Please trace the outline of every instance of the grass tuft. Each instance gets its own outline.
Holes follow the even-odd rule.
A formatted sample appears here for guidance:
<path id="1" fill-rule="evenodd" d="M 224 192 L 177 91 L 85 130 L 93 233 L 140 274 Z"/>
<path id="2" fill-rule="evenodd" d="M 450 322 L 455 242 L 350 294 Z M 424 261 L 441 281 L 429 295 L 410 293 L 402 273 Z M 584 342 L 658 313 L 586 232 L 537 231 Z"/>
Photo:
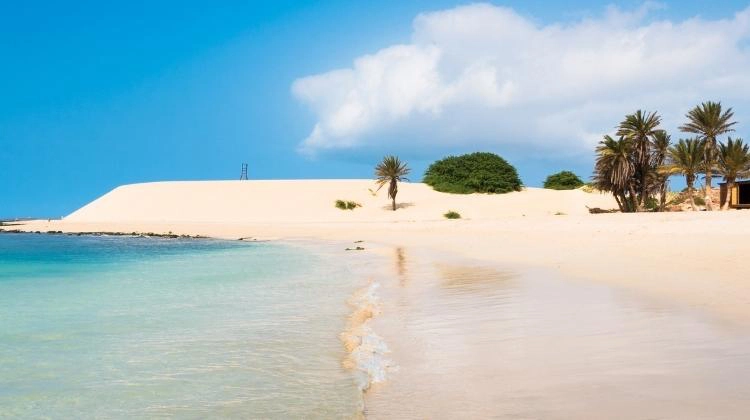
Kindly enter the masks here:
<path id="1" fill-rule="evenodd" d="M 361 207 L 361 204 L 358 203 L 353 201 L 337 200 L 336 199 L 335 206 L 335 207 L 340 209 L 343 210 L 353 210 L 358 207 Z"/>
<path id="2" fill-rule="evenodd" d="M 460 219 L 461 217 L 461 215 L 457 212 L 451 210 L 444 214 L 444 217 L 448 219 Z"/>

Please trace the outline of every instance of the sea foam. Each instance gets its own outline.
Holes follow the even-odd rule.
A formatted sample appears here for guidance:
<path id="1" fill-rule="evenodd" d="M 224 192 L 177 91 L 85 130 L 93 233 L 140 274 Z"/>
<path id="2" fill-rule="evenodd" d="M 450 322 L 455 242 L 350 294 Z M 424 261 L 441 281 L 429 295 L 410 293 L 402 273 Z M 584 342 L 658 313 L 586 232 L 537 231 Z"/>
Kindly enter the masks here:
<path id="1" fill-rule="evenodd" d="M 380 284 L 372 281 L 368 286 L 358 291 L 350 298 L 349 303 L 354 309 L 349 318 L 347 330 L 340 335 L 347 352 L 347 356 L 343 363 L 346 368 L 357 370 L 359 386 L 362 391 L 366 392 L 372 384 L 386 381 L 387 371 L 395 369 L 395 365 L 387 356 L 390 352 L 383 338 L 375 333 L 371 325 L 372 318 L 380 313 L 377 294 Z"/>

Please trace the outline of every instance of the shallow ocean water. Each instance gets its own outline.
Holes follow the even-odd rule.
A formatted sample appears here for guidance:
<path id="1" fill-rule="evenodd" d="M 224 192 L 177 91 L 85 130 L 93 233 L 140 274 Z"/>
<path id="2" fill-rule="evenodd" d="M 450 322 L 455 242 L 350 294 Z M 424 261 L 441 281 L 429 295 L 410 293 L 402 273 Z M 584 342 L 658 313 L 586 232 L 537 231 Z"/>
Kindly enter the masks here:
<path id="1" fill-rule="evenodd" d="M 171 240 L 150 238 L 26 235 L 0 234 L 0 417 L 37 418 L 229 417 L 278 418 L 351 418 L 361 411 L 362 398 L 355 373 L 342 367 L 345 352 L 339 338 L 350 312 L 346 300 L 362 284 L 343 263 L 333 263 L 334 253 L 329 249 L 266 243 L 249 243 L 207 240 Z"/>

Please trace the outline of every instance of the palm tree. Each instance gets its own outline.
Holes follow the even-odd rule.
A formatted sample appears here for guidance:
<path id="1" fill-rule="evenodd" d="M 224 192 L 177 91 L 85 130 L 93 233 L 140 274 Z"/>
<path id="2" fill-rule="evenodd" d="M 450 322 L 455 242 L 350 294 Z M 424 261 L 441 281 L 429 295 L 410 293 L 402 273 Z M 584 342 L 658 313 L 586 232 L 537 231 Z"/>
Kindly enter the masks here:
<path id="1" fill-rule="evenodd" d="M 629 212 L 634 211 L 637 205 L 635 191 L 632 180 L 635 169 L 631 159 L 632 143 L 622 136 L 617 141 L 607 134 L 596 148 L 597 155 L 594 174 L 592 178 L 597 189 L 610 192 L 614 195 L 619 207 L 622 212 Z"/>
<path id="2" fill-rule="evenodd" d="M 394 212 L 396 209 L 396 197 L 398 190 L 397 182 L 402 181 L 409 181 L 405 176 L 409 174 L 410 170 L 405 162 L 401 162 L 398 157 L 391 155 L 383 158 L 383 159 L 375 168 L 376 183 L 379 185 L 378 190 L 383 187 L 386 183 L 390 183 L 388 191 L 388 197 L 392 199 L 392 206 Z"/>
<path id="3" fill-rule="evenodd" d="M 653 137 L 653 144 L 654 148 L 651 154 L 650 165 L 650 171 L 654 190 L 660 194 L 659 211 L 661 212 L 665 211 L 669 176 L 663 173 L 658 169 L 663 166 L 668 153 L 669 146 L 671 142 L 671 136 L 664 130 L 658 130 Z"/>
<path id="4" fill-rule="evenodd" d="M 688 122 L 680 127 L 681 131 L 700 135 L 704 141 L 704 153 L 706 180 L 706 195 L 705 199 L 708 210 L 712 210 L 711 189 L 712 174 L 713 168 L 716 162 L 716 156 L 718 151 L 717 142 L 717 137 L 728 132 L 734 131 L 733 127 L 736 123 L 731 119 L 734 115 L 731 107 L 722 113 L 722 107 L 720 102 L 711 102 L 709 101 L 697 106 L 687 113 Z"/>
<path id="5" fill-rule="evenodd" d="M 666 176 L 680 174 L 685 176 L 691 207 L 695 212 L 696 208 L 694 198 L 694 183 L 697 176 L 700 172 L 704 170 L 704 140 L 697 138 L 695 139 L 680 139 L 677 145 L 669 147 L 668 152 L 668 163 L 660 169 Z"/>
<path id="6" fill-rule="evenodd" d="M 651 157 L 650 151 L 654 137 L 659 130 L 658 127 L 661 121 L 661 117 L 655 112 L 646 112 L 638 110 L 633 114 L 626 115 L 625 120 L 621 122 L 618 128 L 617 135 L 629 140 L 633 143 L 633 150 L 636 180 L 639 182 L 639 192 L 638 205 L 641 210 L 648 199 L 648 184 L 647 180 Z"/>
<path id="7" fill-rule="evenodd" d="M 744 143 L 742 139 L 733 140 L 730 136 L 725 144 L 719 144 L 718 169 L 723 176 L 726 183 L 727 191 L 726 199 L 722 209 L 728 210 L 732 199 L 732 191 L 734 187 L 736 179 L 746 177 L 750 174 L 750 145 Z"/>

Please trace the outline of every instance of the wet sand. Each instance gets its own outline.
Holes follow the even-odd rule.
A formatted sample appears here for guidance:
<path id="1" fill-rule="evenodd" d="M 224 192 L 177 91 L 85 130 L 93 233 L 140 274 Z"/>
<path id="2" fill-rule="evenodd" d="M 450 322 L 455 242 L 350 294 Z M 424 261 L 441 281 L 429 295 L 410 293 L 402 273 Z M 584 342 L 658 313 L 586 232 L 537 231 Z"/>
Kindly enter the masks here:
<path id="1" fill-rule="evenodd" d="M 389 344 L 389 356 L 399 368 L 389 370 L 387 382 L 373 385 L 366 395 L 367 418 L 576 418 L 743 418 L 750 410 L 750 329 L 703 312 L 671 304 L 611 286 L 563 279 L 544 269 L 521 269 L 505 270 L 486 264 L 396 247 L 393 251 L 391 275 L 379 279 L 380 314 L 373 319 L 372 328 Z"/>

